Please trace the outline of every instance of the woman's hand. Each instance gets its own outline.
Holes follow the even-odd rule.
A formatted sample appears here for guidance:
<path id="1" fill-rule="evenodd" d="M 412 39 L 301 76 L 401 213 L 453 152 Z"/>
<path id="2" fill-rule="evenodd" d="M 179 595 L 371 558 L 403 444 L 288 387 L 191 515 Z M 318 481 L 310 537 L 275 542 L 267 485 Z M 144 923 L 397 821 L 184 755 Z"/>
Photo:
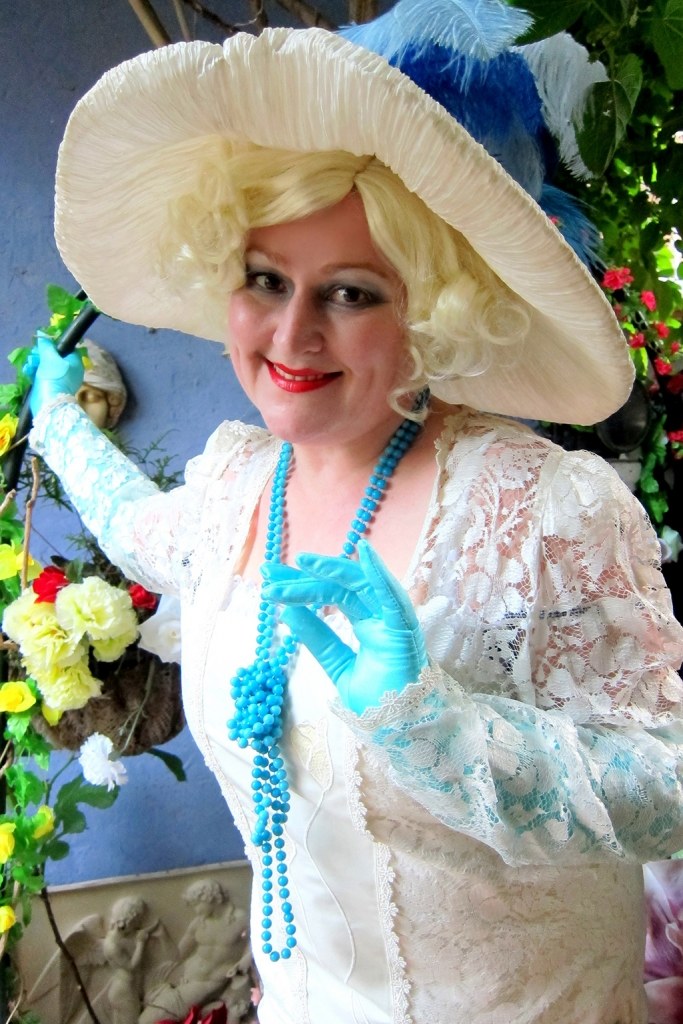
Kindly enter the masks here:
<path id="1" fill-rule="evenodd" d="M 60 356 L 52 342 L 45 336 L 38 333 L 35 347 L 31 351 L 24 366 L 24 372 L 33 382 L 29 400 L 29 404 L 34 417 L 46 405 L 60 395 L 76 393 L 83 382 L 84 372 L 82 357 L 77 351 L 65 357 Z"/>
<path id="2" fill-rule="evenodd" d="M 337 686 L 342 702 L 356 714 L 361 714 L 369 707 L 378 706 L 385 691 L 400 691 L 411 682 L 415 682 L 427 662 L 425 643 L 413 606 L 403 588 L 389 572 L 377 554 L 367 542 L 358 543 L 358 563 L 345 558 L 303 554 L 297 558 L 298 569 L 275 563 L 266 563 L 261 569 L 266 581 L 262 594 L 267 600 L 286 605 L 282 618 L 300 642 L 308 648 Z M 349 618 L 360 645 L 357 655 L 311 609 L 328 605 L 336 606 Z"/>

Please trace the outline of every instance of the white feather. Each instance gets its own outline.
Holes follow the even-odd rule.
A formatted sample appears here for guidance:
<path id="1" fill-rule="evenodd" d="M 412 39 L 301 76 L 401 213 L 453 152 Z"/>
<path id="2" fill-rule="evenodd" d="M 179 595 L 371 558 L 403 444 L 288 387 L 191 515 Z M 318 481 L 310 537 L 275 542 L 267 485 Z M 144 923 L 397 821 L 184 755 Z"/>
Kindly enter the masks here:
<path id="1" fill-rule="evenodd" d="M 509 6 L 500 0 L 399 0 L 395 7 L 370 23 L 344 27 L 341 32 L 346 38 L 390 59 L 400 56 L 409 45 L 439 45 L 470 57 L 486 60 L 493 58 L 522 36 L 532 23 L 532 19 L 526 12 Z"/>
<path id="2" fill-rule="evenodd" d="M 580 156 L 577 143 L 575 125 L 581 126 L 589 89 L 595 83 L 606 81 L 608 76 L 603 64 L 599 61 L 591 62 L 587 50 L 566 33 L 560 33 L 546 39 L 517 48 L 525 59 L 534 77 L 543 106 L 544 118 L 549 129 L 556 139 L 562 161 L 572 173 L 579 177 L 587 177 L 591 175 Z"/>

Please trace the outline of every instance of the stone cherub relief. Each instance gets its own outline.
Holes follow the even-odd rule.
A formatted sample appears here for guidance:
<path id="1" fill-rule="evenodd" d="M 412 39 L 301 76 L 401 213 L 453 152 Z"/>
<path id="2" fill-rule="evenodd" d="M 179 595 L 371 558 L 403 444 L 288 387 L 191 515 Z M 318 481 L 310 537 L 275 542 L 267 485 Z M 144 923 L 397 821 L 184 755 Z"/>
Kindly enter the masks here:
<path id="1" fill-rule="evenodd" d="M 193 914 L 182 936 L 175 942 L 163 919 L 146 899 L 126 896 L 113 903 L 107 921 L 99 913 L 82 919 L 64 938 L 65 945 L 76 962 L 91 1003 L 101 1024 L 154 1024 L 163 1019 L 184 1019 L 191 1005 L 207 1008 L 224 1001 L 231 1021 L 240 1021 L 248 1012 L 251 1001 L 251 959 L 246 912 L 233 905 L 226 890 L 214 879 L 201 879 L 188 886 L 182 897 Z M 33 997 L 39 999 L 54 985 L 58 985 L 59 1024 L 87 1024 L 91 1020 L 79 992 L 75 977 L 63 953 L 56 952 L 33 987 Z"/>
<path id="2" fill-rule="evenodd" d="M 76 394 L 76 400 L 99 429 L 113 429 L 119 421 L 127 402 L 127 390 L 117 365 L 112 355 L 87 337 L 81 344 L 86 348 L 88 357 L 83 383 Z"/>

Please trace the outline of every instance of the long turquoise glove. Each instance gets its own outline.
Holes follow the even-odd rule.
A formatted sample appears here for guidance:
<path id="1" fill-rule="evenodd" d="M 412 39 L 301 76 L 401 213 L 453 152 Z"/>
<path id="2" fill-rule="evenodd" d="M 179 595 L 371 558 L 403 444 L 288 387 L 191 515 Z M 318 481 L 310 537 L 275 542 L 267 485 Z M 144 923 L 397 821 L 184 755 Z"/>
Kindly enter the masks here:
<path id="1" fill-rule="evenodd" d="M 60 356 L 52 342 L 39 332 L 37 336 L 36 344 L 29 355 L 23 369 L 25 373 L 33 382 L 29 400 L 30 409 L 34 417 L 47 404 L 62 394 L 75 394 L 83 382 L 84 372 L 82 357 L 77 351 L 65 357 Z"/>
<path id="2" fill-rule="evenodd" d="M 281 617 L 300 642 L 307 647 L 336 685 L 342 702 L 357 715 L 369 708 L 378 706 L 384 693 L 403 690 L 406 685 L 416 681 L 427 660 L 424 638 L 413 607 L 403 588 L 389 572 L 379 556 L 367 542 L 358 543 L 358 563 L 345 558 L 303 554 L 297 558 L 298 569 L 274 563 L 266 563 L 261 570 L 266 581 L 262 594 L 267 600 L 287 605 Z M 347 646 L 330 627 L 318 618 L 312 607 L 336 606 L 349 618 L 360 645 L 357 653 Z"/>

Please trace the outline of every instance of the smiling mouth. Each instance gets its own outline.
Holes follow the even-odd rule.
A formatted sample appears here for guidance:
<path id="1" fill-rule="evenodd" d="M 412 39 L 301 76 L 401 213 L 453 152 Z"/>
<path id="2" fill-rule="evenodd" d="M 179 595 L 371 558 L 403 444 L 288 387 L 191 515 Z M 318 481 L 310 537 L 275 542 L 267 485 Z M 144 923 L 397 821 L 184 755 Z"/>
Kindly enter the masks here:
<path id="1" fill-rule="evenodd" d="M 341 372 L 320 373 L 307 368 L 293 369 L 280 364 L 275 364 L 266 359 L 266 363 L 272 381 L 283 390 L 298 393 L 316 390 L 329 384 L 341 376 Z"/>

